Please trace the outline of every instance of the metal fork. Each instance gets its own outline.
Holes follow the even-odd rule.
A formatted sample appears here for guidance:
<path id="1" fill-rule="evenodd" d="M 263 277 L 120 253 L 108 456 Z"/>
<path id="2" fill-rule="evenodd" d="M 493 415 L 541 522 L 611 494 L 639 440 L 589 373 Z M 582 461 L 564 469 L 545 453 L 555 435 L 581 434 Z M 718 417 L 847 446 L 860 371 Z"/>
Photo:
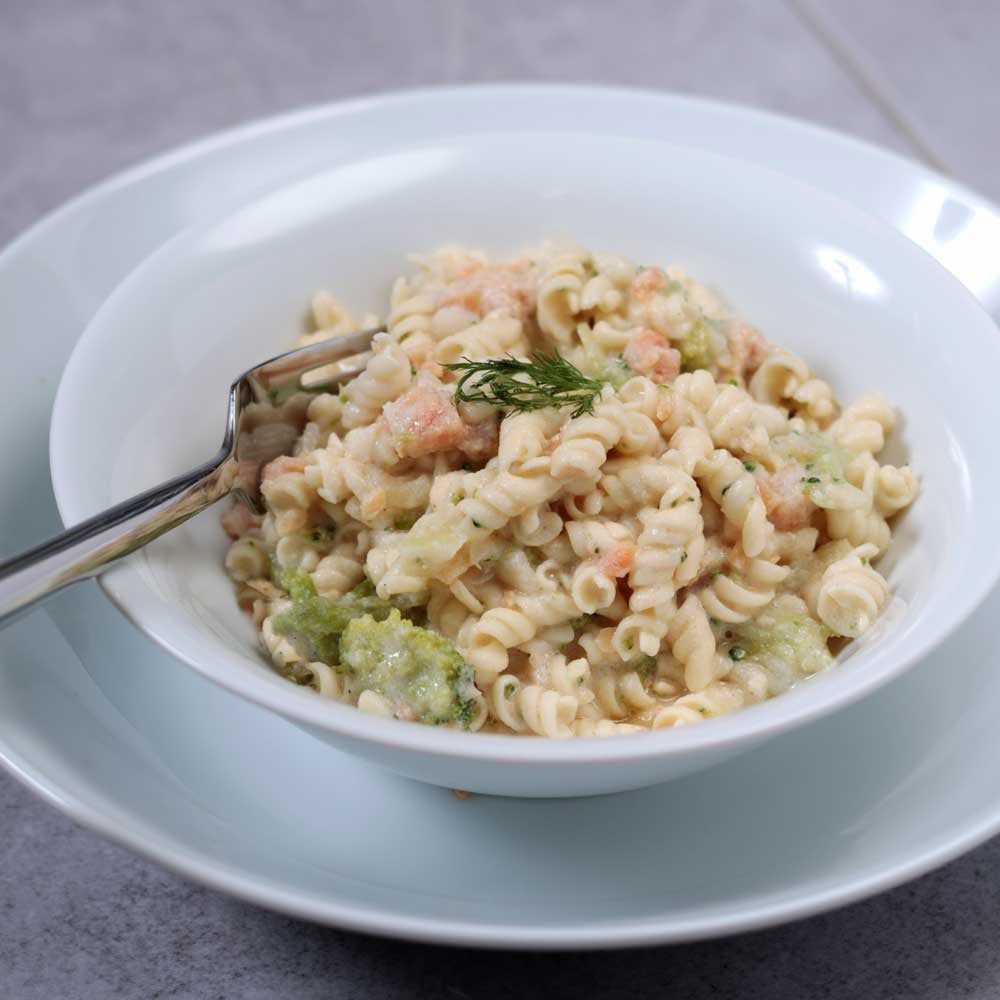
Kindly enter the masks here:
<path id="1" fill-rule="evenodd" d="M 71 583 L 92 576 L 230 494 L 235 494 L 257 513 L 264 513 L 260 495 L 260 471 L 265 463 L 289 451 L 304 427 L 306 407 L 312 395 L 359 373 L 366 363 L 372 339 L 380 328 L 344 335 L 283 354 L 248 370 L 230 385 L 226 428 L 220 451 L 209 462 L 94 516 L 39 545 L 0 564 L 0 627 L 39 601 Z"/>

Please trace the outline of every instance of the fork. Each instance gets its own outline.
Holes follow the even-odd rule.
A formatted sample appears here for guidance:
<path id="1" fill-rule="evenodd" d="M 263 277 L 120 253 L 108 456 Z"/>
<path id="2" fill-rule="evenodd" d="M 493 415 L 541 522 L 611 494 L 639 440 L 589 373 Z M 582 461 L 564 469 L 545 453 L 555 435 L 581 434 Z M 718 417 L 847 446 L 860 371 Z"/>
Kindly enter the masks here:
<path id="1" fill-rule="evenodd" d="M 279 355 L 250 369 L 233 382 L 229 391 L 226 428 L 221 448 L 214 458 L 194 469 L 108 509 L 0 565 L 0 626 L 5 625 L 37 602 L 72 583 L 92 576 L 232 493 L 260 514 L 264 512 L 260 491 L 260 471 L 267 462 L 289 451 L 301 432 L 309 399 L 316 393 L 359 374 L 370 356 L 369 348 L 378 328 L 340 336 Z"/>

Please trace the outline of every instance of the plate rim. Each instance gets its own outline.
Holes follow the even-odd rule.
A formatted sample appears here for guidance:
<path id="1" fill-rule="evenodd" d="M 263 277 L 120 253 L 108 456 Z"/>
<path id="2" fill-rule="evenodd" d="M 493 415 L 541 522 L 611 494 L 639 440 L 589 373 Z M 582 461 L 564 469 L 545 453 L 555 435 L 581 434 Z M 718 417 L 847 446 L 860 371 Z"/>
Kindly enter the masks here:
<path id="1" fill-rule="evenodd" d="M 471 929 L 459 922 L 403 917 L 312 898 L 248 876 L 244 869 L 212 860 L 207 854 L 179 843 L 130 814 L 128 827 L 116 828 L 109 814 L 66 789 L 40 765 L 34 766 L 0 734 L 0 761 L 20 783 L 86 827 L 183 876 L 245 900 L 301 918 L 330 923 L 353 930 L 427 942 L 539 950 L 572 947 L 607 948 L 699 940 L 769 926 L 843 906 L 916 877 L 970 850 L 1000 830 L 1000 806 L 955 837 L 936 837 L 930 845 L 900 864 L 862 873 L 794 903 L 775 901 L 731 917 L 709 915 L 693 922 L 689 917 L 683 928 L 664 928 L 663 918 L 624 927 L 594 925 L 565 931 L 548 928 L 521 929 L 502 924 L 476 924 Z M 923 165 L 864 140 L 785 115 L 718 100 L 634 88 L 516 83 L 407 89 L 305 107 L 214 132 L 117 172 L 47 212 L 0 250 L 0 267 L 5 267 L 22 249 L 106 195 L 215 150 L 261 135 L 396 102 L 474 92 L 499 94 L 564 93 L 579 96 L 587 93 L 654 98 L 676 106 L 703 107 L 772 122 L 784 129 L 804 130 L 825 142 L 894 164 L 896 168 L 931 178 L 968 204 L 996 215 L 998 211 L 987 198 Z M 119 808 L 100 793 L 95 796 L 113 812 Z M 154 835 L 144 843 L 141 834 L 148 829 Z"/>
<path id="2" fill-rule="evenodd" d="M 566 929 L 543 926 L 477 923 L 409 916 L 362 908 L 287 890 L 272 880 L 248 877 L 242 868 L 216 860 L 169 837 L 147 822 L 130 817 L 132 836 L 115 829 L 108 818 L 76 796 L 60 793 L 24 770 L 8 754 L 0 751 L 0 762 L 18 782 L 86 828 L 184 878 L 252 904 L 293 917 L 356 932 L 427 944 L 538 952 L 572 949 L 609 950 L 706 941 L 779 925 L 838 910 L 911 881 L 943 865 L 980 845 L 1000 830 L 1000 816 L 985 819 L 961 836 L 936 848 L 930 847 L 909 861 L 875 876 L 862 874 L 847 883 L 833 885 L 796 904 L 775 900 L 743 914 L 714 916 L 714 911 L 696 921 L 688 918 L 683 926 L 664 928 L 664 917 L 646 918 L 619 926 L 621 922 Z M 145 832 L 151 837 L 145 842 L 138 838 Z M 179 845 L 171 854 L 171 842 Z"/>

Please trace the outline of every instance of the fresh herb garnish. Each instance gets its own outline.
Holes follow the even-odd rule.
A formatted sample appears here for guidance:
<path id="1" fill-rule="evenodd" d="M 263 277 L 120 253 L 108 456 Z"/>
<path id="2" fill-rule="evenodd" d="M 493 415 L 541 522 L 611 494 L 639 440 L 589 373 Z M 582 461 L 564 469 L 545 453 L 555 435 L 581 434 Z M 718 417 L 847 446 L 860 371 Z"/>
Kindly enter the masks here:
<path id="1" fill-rule="evenodd" d="M 733 646 L 729 649 L 728 656 L 734 661 L 738 661 L 743 660 L 746 656 L 746 650 L 740 646 Z"/>
<path id="2" fill-rule="evenodd" d="M 455 393 L 456 401 L 489 403 L 495 407 L 524 412 L 551 407 L 574 407 L 570 417 L 576 418 L 593 412 L 595 402 L 604 386 L 603 382 L 586 376 L 570 362 L 557 353 L 547 354 L 535 351 L 528 362 L 510 356 L 473 362 L 467 359 L 444 366 L 461 374 Z"/>

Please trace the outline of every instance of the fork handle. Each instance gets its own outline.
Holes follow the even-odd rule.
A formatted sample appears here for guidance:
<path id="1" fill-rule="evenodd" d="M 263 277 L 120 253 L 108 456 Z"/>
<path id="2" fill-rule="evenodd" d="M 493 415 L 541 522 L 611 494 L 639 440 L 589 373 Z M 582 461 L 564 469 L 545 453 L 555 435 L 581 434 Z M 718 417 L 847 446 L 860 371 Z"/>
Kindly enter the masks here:
<path id="1" fill-rule="evenodd" d="M 132 552 L 214 503 L 232 491 L 236 478 L 237 463 L 231 453 L 224 449 L 212 461 L 104 511 L 27 551 L 0 564 L 0 627 L 4 626 L 37 602 L 71 583 L 97 574 L 111 563 Z"/>

